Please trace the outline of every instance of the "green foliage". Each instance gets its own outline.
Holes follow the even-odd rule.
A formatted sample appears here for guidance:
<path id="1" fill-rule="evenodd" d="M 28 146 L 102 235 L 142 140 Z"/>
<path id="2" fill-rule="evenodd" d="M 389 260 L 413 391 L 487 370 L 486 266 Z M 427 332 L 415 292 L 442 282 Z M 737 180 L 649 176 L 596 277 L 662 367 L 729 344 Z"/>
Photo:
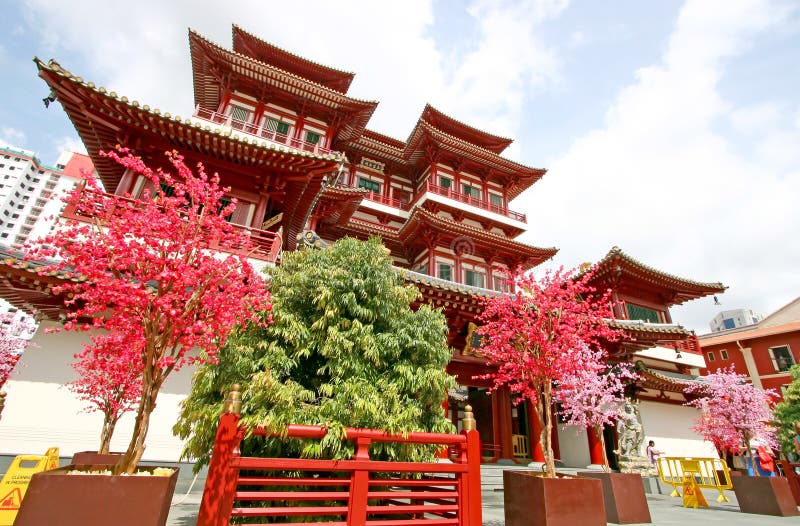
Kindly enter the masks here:
<path id="1" fill-rule="evenodd" d="M 273 306 L 273 323 L 267 327 L 248 327 L 232 335 L 218 357 L 218 365 L 207 365 L 198 370 L 174 431 L 182 438 L 189 438 L 183 455 L 198 460 L 197 469 L 208 462 L 223 401 L 232 384 L 240 383 L 243 395 L 242 420 L 246 426 L 262 425 L 275 431 L 290 423 L 328 426 L 331 431 L 323 441 L 244 441 L 243 454 L 278 455 L 336 458 L 349 456 L 351 443 L 339 440 L 344 427 L 376 428 L 394 432 L 420 431 L 453 432 L 452 426 L 445 418 L 441 402 L 455 381 L 444 371 L 451 355 L 446 343 L 447 325 L 443 315 L 424 304 L 414 312 L 409 304 L 420 296 L 417 288 L 407 284 L 392 270 L 391 261 L 378 238 L 366 242 L 345 238 L 322 250 L 310 249 L 283 254 L 281 267 L 270 269 Z M 371 450 L 373 458 L 414 460 L 430 459 L 434 451 L 430 448 L 375 444 Z"/>
<path id="2" fill-rule="evenodd" d="M 800 422 L 800 365 L 794 365 L 790 370 L 792 382 L 783 394 L 783 401 L 779 403 L 775 406 L 774 413 L 775 419 L 779 425 L 777 436 L 785 457 L 788 452 L 795 453 L 794 438 L 796 435 L 794 429 L 795 423 Z"/>

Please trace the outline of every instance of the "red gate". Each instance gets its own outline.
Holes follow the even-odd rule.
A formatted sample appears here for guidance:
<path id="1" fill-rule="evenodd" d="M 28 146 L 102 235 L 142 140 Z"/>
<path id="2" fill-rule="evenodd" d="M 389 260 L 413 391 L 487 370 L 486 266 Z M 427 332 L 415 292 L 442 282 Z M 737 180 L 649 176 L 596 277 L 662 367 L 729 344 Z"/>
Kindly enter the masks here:
<path id="1" fill-rule="evenodd" d="M 235 403 L 221 416 L 197 522 L 198 526 L 228 526 L 232 517 L 261 517 L 272 523 L 311 524 L 337 526 L 481 526 L 480 443 L 470 406 L 465 413 L 464 430 L 461 434 L 440 434 L 411 432 L 404 434 L 390 434 L 380 430 L 346 428 L 345 438 L 355 443 L 355 453 L 351 459 L 335 460 L 241 457 L 239 447 L 245 433 L 239 425 L 238 409 Z M 424 463 L 370 460 L 368 447 L 375 442 L 385 442 L 439 445 L 449 450 L 452 462 Z M 291 425 L 286 428 L 285 438 L 322 439 L 328 430 L 317 426 Z M 262 429 L 254 429 L 252 436 L 277 436 Z M 292 471 L 295 476 L 289 477 L 276 472 Z M 229 400 L 235 400 L 240 393 L 233 391 Z M 240 470 L 247 470 L 246 476 L 240 476 Z"/>

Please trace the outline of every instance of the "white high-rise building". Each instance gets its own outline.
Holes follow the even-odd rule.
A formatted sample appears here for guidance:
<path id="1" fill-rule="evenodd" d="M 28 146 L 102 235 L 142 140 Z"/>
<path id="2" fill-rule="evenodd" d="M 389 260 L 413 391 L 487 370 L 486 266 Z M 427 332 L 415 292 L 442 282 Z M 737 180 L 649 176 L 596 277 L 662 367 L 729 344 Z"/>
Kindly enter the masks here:
<path id="1" fill-rule="evenodd" d="M 56 220 L 62 211 L 64 204 L 60 197 L 82 180 L 81 170 L 95 171 L 89 156 L 71 152 L 62 152 L 54 166 L 43 165 L 34 152 L 26 150 L 0 145 L 0 247 L 7 250 L 18 248 L 27 241 L 45 236 L 54 228 Z M 0 313 L 11 313 L 16 318 L 23 318 L 28 315 L 0 298 Z"/>
<path id="2" fill-rule="evenodd" d="M 0 244 L 9 247 L 17 247 L 29 240 L 33 240 L 43 236 L 51 231 L 64 205 L 60 198 L 63 193 L 71 189 L 82 179 L 81 170 L 95 170 L 88 156 L 71 152 L 62 152 L 54 167 L 43 164 L 33 152 L 0 145 Z"/>
<path id="3" fill-rule="evenodd" d="M 709 324 L 712 332 L 718 332 L 723 330 L 736 328 L 744 326 L 756 324 L 763 319 L 763 315 L 756 313 L 750 309 L 736 309 L 721 312 L 714 317 Z"/>

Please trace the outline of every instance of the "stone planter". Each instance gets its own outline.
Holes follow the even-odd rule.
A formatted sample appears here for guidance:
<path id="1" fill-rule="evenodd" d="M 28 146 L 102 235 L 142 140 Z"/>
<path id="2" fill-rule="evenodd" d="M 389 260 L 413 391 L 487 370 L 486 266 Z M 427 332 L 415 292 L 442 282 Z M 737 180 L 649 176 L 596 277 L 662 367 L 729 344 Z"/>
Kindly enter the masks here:
<path id="1" fill-rule="evenodd" d="M 795 516 L 800 515 L 787 480 L 783 477 L 764 477 L 739 476 L 732 477 L 733 487 L 741 512 L 780 516 Z"/>
<path id="2" fill-rule="evenodd" d="M 71 465 L 33 475 L 15 522 L 15 526 L 39 526 L 44 525 L 77 526 L 113 525 L 118 526 L 165 526 L 172 497 L 178 477 L 178 468 L 169 476 L 66 475 L 77 466 Z M 153 471 L 154 467 L 141 467 L 141 471 Z"/>
<path id="3" fill-rule="evenodd" d="M 641 475 L 633 473 L 610 473 L 594 471 L 577 473 L 579 476 L 597 479 L 601 481 L 607 522 L 621 524 L 650 523 L 651 519 L 648 507 Z"/>
<path id="4" fill-rule="evenodd" d="M 602 486 L 600 480 L 578 477 L 567 477 L 547 478 L 534 471 L 503 471 L 504 489 L 505 526 L 606 526 L 606 520 Z"/>

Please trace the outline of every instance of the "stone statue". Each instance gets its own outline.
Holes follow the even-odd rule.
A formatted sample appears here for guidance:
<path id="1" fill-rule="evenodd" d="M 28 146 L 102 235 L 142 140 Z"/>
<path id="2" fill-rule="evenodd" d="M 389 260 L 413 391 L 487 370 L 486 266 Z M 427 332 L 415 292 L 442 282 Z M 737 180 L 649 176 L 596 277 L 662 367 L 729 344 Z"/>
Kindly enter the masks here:
<path id="1" fill-rule="evenodd" d="M 618 427 L 619 447 L 615 452 L 620 457 L 625 457 L 640 456 L 644 436 L 639 414 L 638 407 L 634 406 L 630 401 L 626 401 L 625 408 L 625 415 L 618 421 Z"/>
<path id="2" fill-rule="evenodd" d="M 641 453 L 641 447 L 644 439 L 644 435 L 638 405 L 626 399 L 624 416 L 618 421 L 618 448 L 614 452 L 618 456 L 620 472 L 625 473 L 637 473 L 643 476 L 656 476 L 657 472 L 654 466 Z"/>

